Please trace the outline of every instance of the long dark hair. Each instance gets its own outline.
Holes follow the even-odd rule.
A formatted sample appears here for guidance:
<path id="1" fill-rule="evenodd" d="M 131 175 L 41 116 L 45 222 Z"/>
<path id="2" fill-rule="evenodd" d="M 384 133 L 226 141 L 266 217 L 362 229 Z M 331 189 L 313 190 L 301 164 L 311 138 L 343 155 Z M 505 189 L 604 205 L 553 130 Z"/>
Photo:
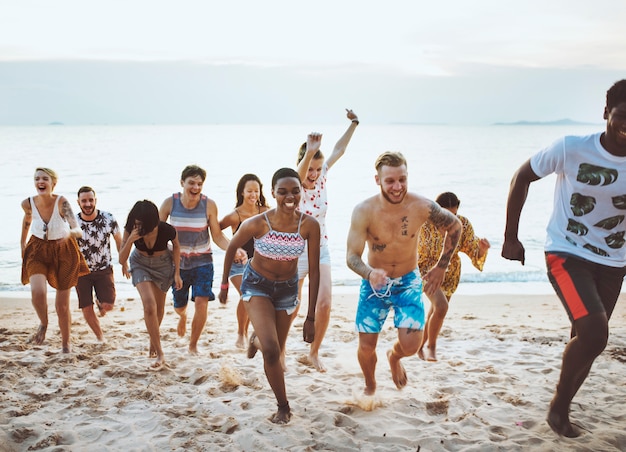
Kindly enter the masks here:
<path id="1" fill-rule="evenodd" d="M 127 219 L 124 229 L 130 234 L 135 226 L 136 219 L 142 223 L 142 228 L 137 232 L 142 236 L 151 231 L 156 227 L 157 227 L 160 222 L 158 208 L 154 203 L 148 200 L 143 200 L 141 201 L 137 201 L 129 213 Z"/>
<path id="2" fill-rule="evenodd" d="M 254 181 L 258 183 L 260 188 L 260 193 L 259 198 L 257 201 L 257 207 L 267 207 L 266 199 L 263 193 L 263 185 L 259 177 L 254 174 L 249 173 L 243 175 L 240 179 L 237 185 L 236 192 L 236 198 L 237 200 L 235 208 L 236 208 L 242 205 L 244 200 L 243 193 L 244 188 L 246 183 L 250 181 Z"/>

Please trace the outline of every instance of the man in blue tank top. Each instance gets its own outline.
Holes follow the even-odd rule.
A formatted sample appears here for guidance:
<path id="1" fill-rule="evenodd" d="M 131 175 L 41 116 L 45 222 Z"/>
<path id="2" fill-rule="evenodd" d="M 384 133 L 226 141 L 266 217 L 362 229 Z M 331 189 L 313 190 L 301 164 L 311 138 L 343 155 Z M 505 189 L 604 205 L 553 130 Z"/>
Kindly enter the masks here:
<path id="1" fill-rule="evenodd" d="M 165 199 L 160 208 L 159 214 L 161 221 L 167 221 L 176 228 L 180 245 L 181 257 L 180 270 L 183 287 L 179 290 L 172 287 L 175 311 L 180 316 L 177 330 L 179 337 L 184 337 L 186 333 L 187 309 L 190 287 L 191 289 L 191 300 L 195 302 L 195 313 L 192 321 L 189 351 L 193 354 L 198 354 L 197 343 L 207 320 L 208 301 L 216 299 L 212 289 L 214 272 L 211 243 L 211 234 L 216 245 L 225 251 L 230 242 L 220 228 L 216 203 L 201 193 L 207 171 L 195 165 L 188 165 L 182 172 L 180 182 L 183 190 Z M 235 260 L 244 262 L 247 258 L 244 250 L 238 250 Z"/>

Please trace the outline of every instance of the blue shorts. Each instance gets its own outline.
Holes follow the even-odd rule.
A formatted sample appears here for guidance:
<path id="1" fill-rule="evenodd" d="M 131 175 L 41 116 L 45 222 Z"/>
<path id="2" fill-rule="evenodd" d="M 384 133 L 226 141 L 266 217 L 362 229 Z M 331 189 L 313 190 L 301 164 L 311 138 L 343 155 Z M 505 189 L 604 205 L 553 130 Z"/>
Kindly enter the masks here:
<path id="1" fill-rule="evenodd" d="M 180 270 L 180 274 L 183 284 L 181 289 L 177 290 L 172 286 L 174 305 L 175 308 L 182 308 L 188 305 L 189 288 L 192 287 L 191 300 L 194 301 L 196 297 L 206 297 L 210 300 L 215 300 L 215 296 L 212 290 L 212 286 L 214 275 L 214 270 L 213 263 L 212 263 L 190 269 Z"/>
<path id="2" fill-rule="evenodd" d="M 394 324 L 396 328 L 406 328 L 416 330 L 423 330 L 425 315 L 422 299 L 422 282 L 418 268 L 412 272 L 398 278 L 388 279 L 388 284 L 380 290 L 374 292 L 368 280 L 362 280 L 356 317 L 356 330 L 360 333 L 380 333 L 391 308 L 394 308 Z"/>
<path id="3" fill-rule="evenodd" d="M 298 276 L 296 272 L 293 277 L 288 280 L 282 281 L 276 281 L 270 280 L 261 275 L 253 269 L 249 263 L 245 266 L 241 285 L 242 301 L 249 302 L 252 297 L 261 297 L 268 298 L 274 306 L 275 310 L 285 310 L 288 315 L 292 314 L 295 310 L 299 303 L 298 296 Z"/>
<path id="4" fill-rule="evenodd" d="M 233 262 L 229 273 L 229 278 L 242 275 L 245 267 L 245 264 Z"/>

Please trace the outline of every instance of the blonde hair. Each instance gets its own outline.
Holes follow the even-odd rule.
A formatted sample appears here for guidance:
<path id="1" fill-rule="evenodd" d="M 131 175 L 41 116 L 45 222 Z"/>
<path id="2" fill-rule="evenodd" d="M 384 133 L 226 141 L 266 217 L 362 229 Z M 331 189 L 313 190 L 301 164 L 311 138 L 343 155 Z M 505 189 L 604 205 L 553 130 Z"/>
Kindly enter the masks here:
<path id="1" fill-rule="evenodd" d="M 408 166 L 405 158 L 401 152 L 395 152 L 387 151 L 380 155 L 376 160 L 375 165 L 375 169 L 379 172 L 382 166 L 398 167 L 403 165 Z"/>
<path id="2" fill-rule="evenodd" d="M 49 168 L 43 167 L 40 167 L 36 168 L 35 173 L 38 171 L 41 171 L 47 174 L 51 178 L 53 185 L 56 185 L 58 178 L 57 173 L 53 170 Z"/>

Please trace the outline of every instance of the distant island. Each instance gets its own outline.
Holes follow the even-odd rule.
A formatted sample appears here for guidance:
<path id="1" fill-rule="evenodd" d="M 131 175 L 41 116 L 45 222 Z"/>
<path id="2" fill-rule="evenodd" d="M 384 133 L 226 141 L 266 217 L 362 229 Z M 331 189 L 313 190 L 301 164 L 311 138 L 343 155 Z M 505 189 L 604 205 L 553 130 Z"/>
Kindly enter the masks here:
<path id="1" fill-rule="evenodd" d="M 575 121 L 566 117 L 565 119 L 561 119 L 552 121 L 520 121 L 508 123 L 495 123 L 492 125 L 508 125 L 506 126 L 512 125 L 516 126 L 517 125 L 525 126 L 530 125 L 544 125 L 548 126 L 563 125 L 597 125 L 596 123 L 592 123 Z"/>
<path id="2" fill-rule="evenodd" d="M 58 121 L 56 121 L 48 123 L 48 125 L 56 126 L 60 125 L 64 125 L 63 123 Z"/>

